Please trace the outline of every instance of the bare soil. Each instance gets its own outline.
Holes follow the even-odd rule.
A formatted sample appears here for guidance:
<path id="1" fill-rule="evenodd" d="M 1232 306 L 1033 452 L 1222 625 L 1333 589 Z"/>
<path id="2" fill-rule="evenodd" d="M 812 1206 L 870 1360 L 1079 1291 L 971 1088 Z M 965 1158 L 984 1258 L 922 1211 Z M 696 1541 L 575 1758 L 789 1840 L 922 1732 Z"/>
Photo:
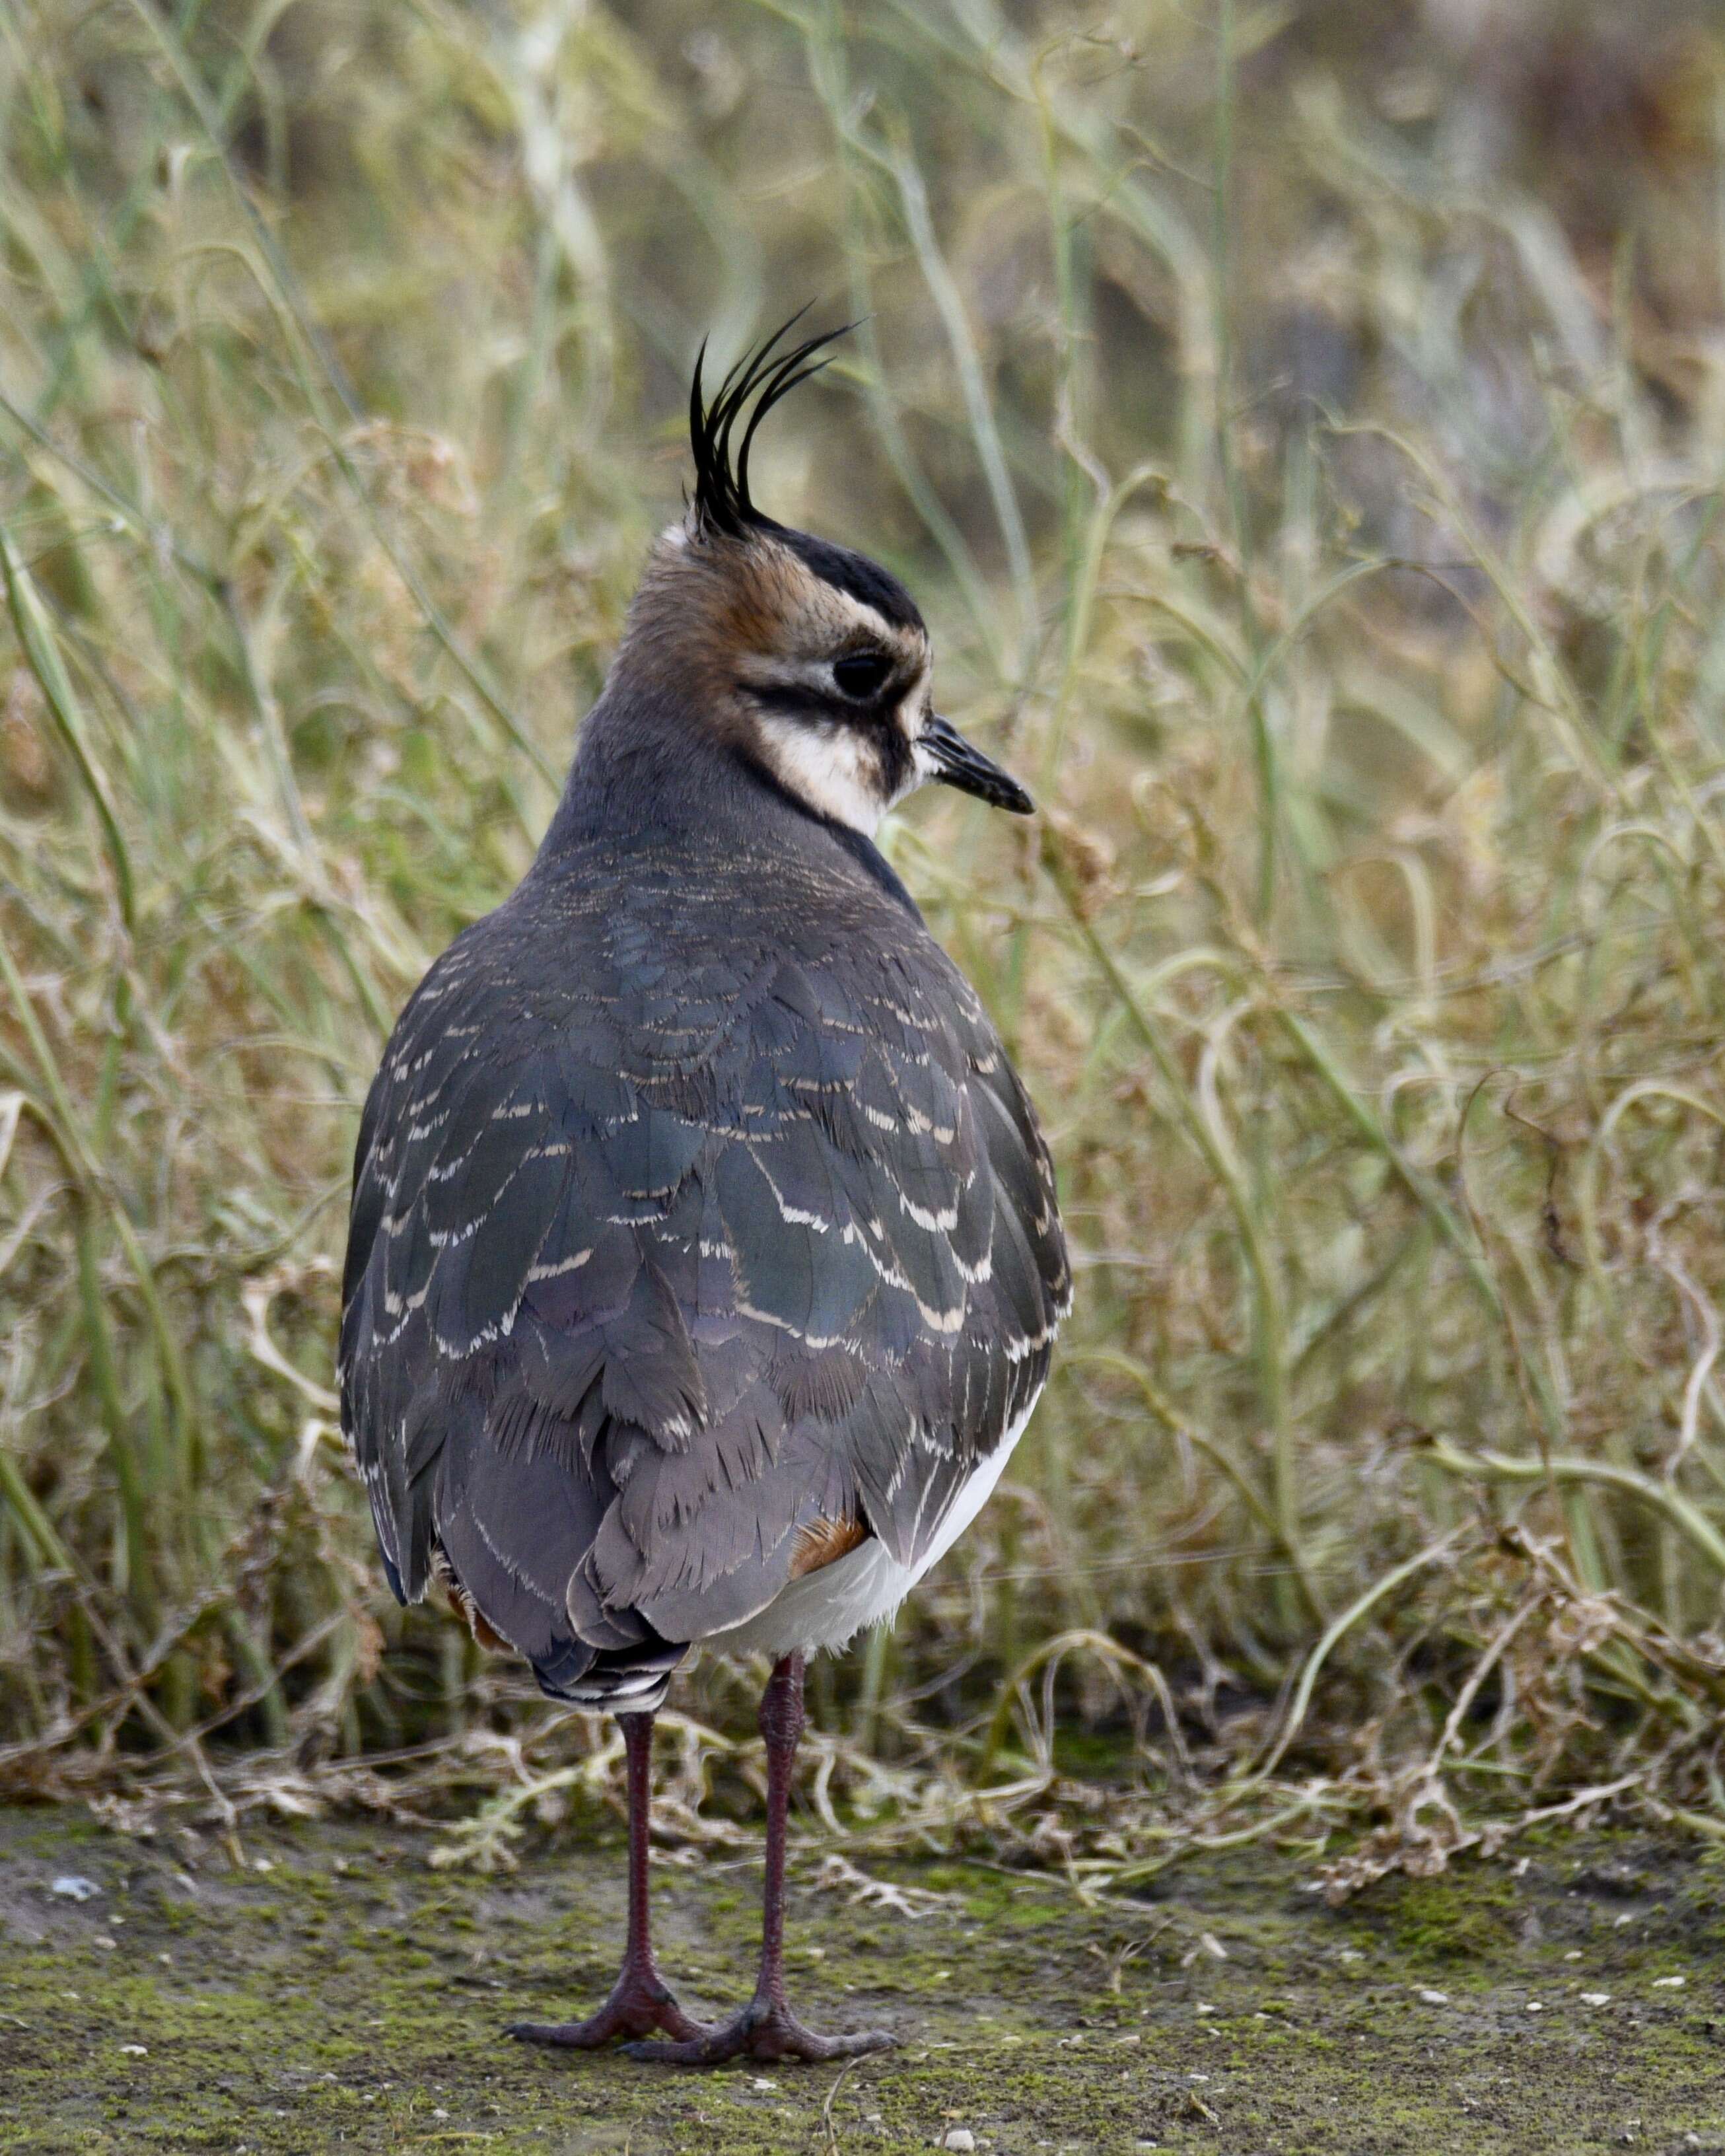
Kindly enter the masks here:
<path id="1" fill-rule="evenodd" d="M 525 2153 L 912 2152 L 955 2142 L 982 2152 L 1206 2151 L 1212 2156 L 1554 2156 L 1623 2148 L 1725 2156 L 1725 1859 L 1718 1851 L 1617 1832 L 1550 1840 L 1496 1866 L 1471 1865 L 1436 1880 L 1383 1881 L 1338 1910 L 1326 1907 L 1297 1856 L 1260 1848 L 1193 1862 L 1161 1876 L 1144 1897 L 1086 1908 L 1061 1882 L 957 1861 L 872 1868 L 883 1883 L 914 1889 L 911 1913 L 819 1881 L 823 1854 L 811 1844 L 793 1858 L 793 1959 L 804 2015 L 819 2026 L 885 2023 L 901 2048 L 848 2069 L 737 2066 L 710 2076 L 517 2048 L 499 2033 L 507 2019 L 586 2011 L 609 1983 L 622 1917 L 621 1835 L 608 1816 L 568 1823 L 506 1876 L 433 1871 L 424 1835 L 348 1821 L 246 1830 L 240 1845 L 121 1837 L 69 1811 L 0 1812 L 0 2149 L 53 2152 L 520 2151 Z M 749 1983 L 758 1867 L 711 1862 L 656 1874 L 666 1971 L 696 2011 L 726 2007 Z M 81 1901 L 54 1884 L 73 1879 L 96 1888 Z"/>

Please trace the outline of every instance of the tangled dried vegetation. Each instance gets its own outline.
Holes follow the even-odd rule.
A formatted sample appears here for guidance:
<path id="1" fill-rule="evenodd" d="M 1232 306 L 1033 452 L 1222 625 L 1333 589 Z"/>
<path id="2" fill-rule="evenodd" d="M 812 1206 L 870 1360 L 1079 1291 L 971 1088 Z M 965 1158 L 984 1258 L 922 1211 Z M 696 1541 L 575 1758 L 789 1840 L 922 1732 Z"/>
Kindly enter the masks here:
<path id="1" fill-rule="evenodd" d="M 1000 1018 L 1051 1126 L 1081 1274 L 1065 1359 L 1009 1487 L 894 1635 L 818 1673 L 809 1804 L 851 1848 L 943 1837 L 1122 1887 L 1199 1844 L 1269 1833 L 1309 1845 L 1335 1890 L 1610 1804 L 1725 1834 L 1725 1393 L 1721 1392 L 1725 531 L 1717 18 L 1680 3 L 1632 39 L 1604 7 L 1068 7 L 691 8 L 71 5 L 25 0 L 0 38 L 0 1779 L 8 1791 L 234 1812 L 350 1799 L 444 1820 L 447 1850 L 497 1861 L 526 1824 L 611 1786 L 609 1727 L 547 1710 L 443 1617 L 388 1604 L 328 1390 L 349 1147 L 382 1033 L 427 957 L 524 867 L 654 521 L 675 507 L 681 381 L 698 333 L 727 350 L 790 299 L 865 317 L 846 358 L 762 446 L 763 499 L 891 560 L 934 617 L 947 705 L 1038 784 L 1048 813 L 1024 839 L 960 801 L 919 803 L 891 840 L 899 864 Z M 752 1770 L 746 1690 L 710 1665 L 685 1686 L 665 1833 L 691 1850 L 732 1833 Z"/>

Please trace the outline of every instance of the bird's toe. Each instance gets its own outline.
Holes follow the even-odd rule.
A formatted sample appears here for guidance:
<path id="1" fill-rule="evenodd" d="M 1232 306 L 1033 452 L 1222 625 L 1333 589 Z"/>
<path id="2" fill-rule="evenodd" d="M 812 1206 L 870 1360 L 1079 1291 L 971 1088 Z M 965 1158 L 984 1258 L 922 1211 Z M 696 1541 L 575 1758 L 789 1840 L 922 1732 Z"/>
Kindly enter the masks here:
<path id="1" fill-rule="evenodd" d="M 896 2040 L 886 2030 L 870 2030 L 827 2035 L 810 2029 L 786 2008 L 757 1999 L 727 2021 L 705 2030 L 691 2041 L 633 2041 L 624 2047 L 629 2056 L 644 2062 L 692 2066 L 714 2066 L 740 2058 L 769 2063 L 819 2063 L 861 2057 L 893 2047 Z"/>

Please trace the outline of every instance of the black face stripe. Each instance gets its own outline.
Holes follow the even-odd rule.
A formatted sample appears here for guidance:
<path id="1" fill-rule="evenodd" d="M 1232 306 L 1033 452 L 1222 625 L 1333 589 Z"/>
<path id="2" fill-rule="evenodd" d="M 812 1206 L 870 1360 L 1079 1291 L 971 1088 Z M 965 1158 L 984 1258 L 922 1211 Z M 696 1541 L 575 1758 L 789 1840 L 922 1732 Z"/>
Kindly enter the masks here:
<path id="1" fill-rule="evenodd" d="M 894 798 L 907 788 L 913 775 L 914 758 L 911 745 L 896 726 L 882 733 L 879 739 L 882 779 L 888 795 Z"/>
<path id="2" fill-rule="evenodd" d="M 892 626 L 924 630 L 925 624 L 915 603 L 896 578 L 865 557 L 796 530 L 777 526 L 773 535 L 814 574 L 837 590 L 871 608 Z"/>
<path id="3" fill-rule="evenodd" d="M 867 699 L 851 698 L 839 691 L 812 685 L 743 684 L 744 690 L 761 709 L 806 720 L 812 716 L 871 735 L 881 728 L 899 734 L 896 714 L 904 692 L 903 685 L 891 682 L 874 697 Z"/>

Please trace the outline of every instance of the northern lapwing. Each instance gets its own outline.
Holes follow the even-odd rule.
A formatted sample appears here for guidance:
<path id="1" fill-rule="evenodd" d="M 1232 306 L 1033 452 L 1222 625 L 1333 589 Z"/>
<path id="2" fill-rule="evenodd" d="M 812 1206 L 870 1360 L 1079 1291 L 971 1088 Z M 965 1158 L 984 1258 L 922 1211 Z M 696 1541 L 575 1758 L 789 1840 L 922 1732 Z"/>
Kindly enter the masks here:
<path id="1" fill-rule="evenodd" d="M 697 360 L 690 406 L 696 485 L 685 516 L 660 536 L 539 854 L 515 893 L 444 952 L 405 1007 L 367 1099 L 358 1137 L 340 1353 L 343 1423 L 364 1476 L 390 1587 L 405 1604 L 439 1578 L 482 1638 L 525 1656 L 547 1695 L 619 1715 L 626 1743 L 630 1845 L 628 1950 L 610 1999 L 588 2020 L 513 2029 L 529 2041 L 578 2049 L 661 2034 L 637 2054 L 679 2062 L 851 2057 L 891 2042 L 883 2032 L 817 2035 L 789 2011 L 782 1965 L 786 1813 L 808 1656 L 886 1619 L 977 1514 L 1004 1468 L 1042 1388 L 1070 1281 L 1050 1162 L 1029 1100 L 984 1010 L 873 841 L 881 816 L 928 779 L 1020 814 L 1033 806 L 1022 788 L 932 711 L 929 635 L 906 590 L 873 561 L 769 519 L 750 497 L 749 450 L 767 411 L 821 366 L 835 331 L 783 348 L 790 323 L 734 367 L 708 403 Z M 763 1943 L 756 1994 L 732 2020 L 707 2028 L 683 2013 L 656 1971 L 647 1917 L 650 1733 L 672 1673 L 696 1646 L 773 1658 L 759 1714 L 768 1774 Z"/>

